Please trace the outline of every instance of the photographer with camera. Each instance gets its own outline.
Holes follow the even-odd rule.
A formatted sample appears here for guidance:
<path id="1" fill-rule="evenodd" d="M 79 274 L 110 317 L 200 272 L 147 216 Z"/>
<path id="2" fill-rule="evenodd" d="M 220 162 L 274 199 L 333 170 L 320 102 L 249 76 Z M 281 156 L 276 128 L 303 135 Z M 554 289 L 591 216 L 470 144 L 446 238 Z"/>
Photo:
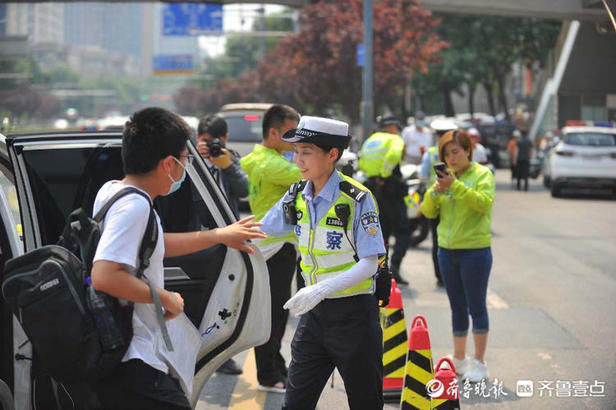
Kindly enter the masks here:
<path id="1" fill-rule="evenodd" d="M 228 140 L 228 127 L 226 121 L 218 115 L 212 114 L 208 114 L 201 118 L 198 126 L 197 145 L 198 150 L 216 181 L 226 195 L 236 216 L 239 216 L 239 198 L 248 197 L 248 181 L 247 176 L 242 169 L 239 162 L 240 158 L 240 154 L 225 147 Z"/>
<path id="2" fill-rule="evenodd" d="M 198 125 L 197 149 L 204 160 L 214 178 L 226 196 L 236 217 L 239 217 L 239 198 L 248 196 L 248 181 L 246 173 L 242 170 L 239 161 L 241 156 L 236 152 L 225 147 L 228 140 L 228 127 L 226 121 L 218 115 L 209 114 L 202 117 Z M 242 370 L 233 359 L 229 359 L 218 368 L 217 372 L 234 375 L 241 374 Z M 209 226 L 204 218 L 211 218 L 209 211 L 203 209 L 199 211 L 202 225 Z M 202 205 L 203 201 L 197 201 L 196 204 Z"/>

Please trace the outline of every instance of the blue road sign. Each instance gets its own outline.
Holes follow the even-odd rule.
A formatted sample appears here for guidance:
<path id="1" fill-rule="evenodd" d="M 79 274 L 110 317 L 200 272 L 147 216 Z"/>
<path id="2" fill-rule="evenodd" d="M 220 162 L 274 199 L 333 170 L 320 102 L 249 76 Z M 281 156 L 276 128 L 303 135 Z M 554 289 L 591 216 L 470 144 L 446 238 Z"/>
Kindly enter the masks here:
<path id="1" fill-rule="evenodd" d="M 177 3 L 169 4 L 164 6 L 162 16 L 163 20 L 162 25 L 162 34 L 165 36 L 189 36 L 202 35 L 208 32 L 218 32 L 222 31 L 222 4 Z"/>
<path id="2" fill-rule="evenodd" d="M 181 55 L 157 55 L 153 56 L 153 70 L 155 74 L 190 74 L 194 72 L 194 59 L 192 54 L 183 54 Z"/>
<path id="3" fill-rule="evenodd" d="M 364 65 L 364 54 L 365 56 L 364 48 L 364 44 L 362 43 L 363 44 L 358 44 L 357 49 L 357 65 L 361 67 L 365 66 Z"/>

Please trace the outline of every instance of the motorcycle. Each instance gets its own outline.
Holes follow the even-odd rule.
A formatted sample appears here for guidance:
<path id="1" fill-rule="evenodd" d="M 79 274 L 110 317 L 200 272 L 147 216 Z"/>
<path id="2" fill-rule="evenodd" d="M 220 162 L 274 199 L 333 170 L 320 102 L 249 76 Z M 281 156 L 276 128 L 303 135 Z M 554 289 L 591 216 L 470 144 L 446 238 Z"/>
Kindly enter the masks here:
<path id="1" fill-rule="evenodd" d="M 419 167 L 413 164 L 406 164 L 401 167 L 402 178 L 407 187 L 407 195 L 403 198 L 407 207 L 407 218 L 409 219 L 411 226 L 410 232 L 409 247 L 417 247 L 422 241 L 426 239 L 430 231 L 429 223 L 426 217 L 421 213 L 420 206 L 427 189 L 425 183 L 422 182 L 418 175 Z"/>

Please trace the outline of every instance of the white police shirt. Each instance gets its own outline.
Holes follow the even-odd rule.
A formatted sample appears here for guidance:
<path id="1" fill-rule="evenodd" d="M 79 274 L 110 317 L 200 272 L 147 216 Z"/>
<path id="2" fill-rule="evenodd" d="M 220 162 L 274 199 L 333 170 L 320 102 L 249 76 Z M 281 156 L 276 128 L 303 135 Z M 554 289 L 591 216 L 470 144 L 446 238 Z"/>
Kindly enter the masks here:
<path id="1" fill-rule="evenodd" d="M 131 194 L 123 197 L 113 204 L 106 215 L 102 227 L 103 231 L 95 254 L 94 261 L 105 260 L 123 264 L 129 272 L 134 273 L 138 262 L 139 249 L 149 216 L 150 206 L 145 198 L 137 194 Z M 132 320 L 133 328 L 133 337 L 127 351 L 122 360 L 138 359 L 163 372 L 168 373 L 168 367 L 159 351 L 158 346 L 163 344 L 158 333 L 160 332 L 153 304 L 135 303 Z M 164 288 L 164 243 L 163 232 L 158 215 L 156 215 L 159 235 L 150 263 L 144 274 L 153 285 L 158 288 Z M 97 194 L 93 210 L 94 215 L 115 194 L 122 189 L 131 185 L 123 184 L 119 181 L 109 181 L 103 185 Z"/>
<path id="2" fill-rule="evenodd" d="M 379 225 L 379 221 L 375 205 L 371 195 L 366 195 L 360 202 L 356 203 L 356 208 L 353 224 L 354 239 L 359 259 L 385 253 L 384 241 L 380 229 L 373 229 Z M 310 212 L 312 230 L 335 202 L 340 194 L 339 184 L 343 180 L 336 170 L 334 171 L 319 194 L 314 198 L 312 182 L 307 183 L 301 194 Z M 271 208 L 261 221 L 263 225 L 260 229 L 270 236 L 283 237 L 296 227 L 284 222 L 283 202 L 291 199 L 288 191 L 279 202 Z"/>

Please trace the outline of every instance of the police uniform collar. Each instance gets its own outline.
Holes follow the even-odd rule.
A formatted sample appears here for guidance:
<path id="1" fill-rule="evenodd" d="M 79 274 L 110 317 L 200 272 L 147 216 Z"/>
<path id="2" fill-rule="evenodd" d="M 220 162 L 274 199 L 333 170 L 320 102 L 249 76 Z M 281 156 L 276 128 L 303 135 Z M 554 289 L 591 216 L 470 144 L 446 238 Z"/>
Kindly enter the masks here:
<path id="1" fill-rule="evenodd" d="M 302 116 L 297 128 L 289 130 L 283 135 L 282 139 L 287 142 L 292 143 L 299 142 L 312 143 L 316 145 L 322 146 L 341 147 L 346 148 L 351 140 L 351 137 L 348 132 L 348 124 L 344 122 L 326 118 L 309 116 Z"/>
<path id="2" fill-rule="evenodd" d="M 336 170 L 334 170 L 325 185 L 321 191 L 317 196 L 322 198 L 327 201 L 332 202 L 335 200 L 339 184 L 342 180 L 340 176 Z M 307 183 L 302 192 L 302 197 L 306 200 L 314 200 L 313 184 L 311 182 Z"/>

